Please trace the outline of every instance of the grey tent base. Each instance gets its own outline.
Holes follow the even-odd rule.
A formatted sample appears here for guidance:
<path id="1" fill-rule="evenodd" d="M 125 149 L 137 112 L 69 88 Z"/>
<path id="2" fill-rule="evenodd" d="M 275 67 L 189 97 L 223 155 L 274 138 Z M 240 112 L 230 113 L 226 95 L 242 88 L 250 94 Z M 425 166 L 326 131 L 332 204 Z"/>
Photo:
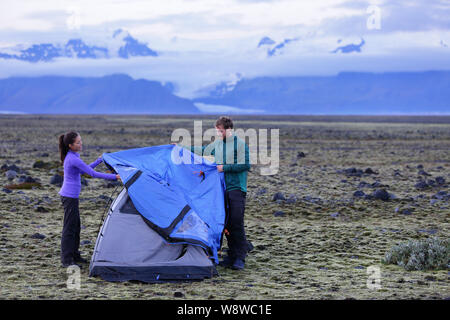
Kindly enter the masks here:
<path id="1" fill-rule="evenodd" d="M 107 281 L 118 281 L 116 282 L 134 280 L 149 283 L 177 281 L 181 281 L 202 280 L 206 278 L 210 278 L 218 274 L 215 268 L 203 267 L 173 267 L 169 268 L 161 267 L 108 267 L 96 266 L 91 272 L 91 276 L 98 276 Z"/>
<path id="2" fill-rule="evenodd" d="M 167 243 L 158 233 L 148 226 L 141 215 L 136 209 L 128 196 L 125 187 L 111 205 L 97 239 L 89 268 L 89 276 L 97 276 L 108 281 L 128 281 L 133 280 L 151 283 L 158 282 L 200 280 L 218 275 L 215 266 L 202 247 L 196 245 L 179 243 L 171 244 Z"/>

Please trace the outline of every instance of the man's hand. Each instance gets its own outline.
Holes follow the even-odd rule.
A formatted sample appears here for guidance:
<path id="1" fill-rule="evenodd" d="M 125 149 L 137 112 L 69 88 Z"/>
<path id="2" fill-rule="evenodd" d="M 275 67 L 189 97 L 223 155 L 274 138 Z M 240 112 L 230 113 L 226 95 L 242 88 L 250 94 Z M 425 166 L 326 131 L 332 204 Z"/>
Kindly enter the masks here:
<path id="1" fill-rule="evenodd" d="M 218 172 L 223 172 L 223 165 L 217 165 L 217 168 Z"/>
<path id="2" fill-rule="evenodd" d="M 119 175 L 117 173 L 116 177 L 117 181 L 121 181 L 121 179 Z"/>

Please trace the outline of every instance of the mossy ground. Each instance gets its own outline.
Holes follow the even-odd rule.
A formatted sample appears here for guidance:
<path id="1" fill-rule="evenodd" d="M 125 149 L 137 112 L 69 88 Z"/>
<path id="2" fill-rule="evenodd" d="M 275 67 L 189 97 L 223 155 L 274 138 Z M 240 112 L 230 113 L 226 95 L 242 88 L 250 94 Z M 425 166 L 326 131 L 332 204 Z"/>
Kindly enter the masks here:
<path id="1" fill-rule="evenodd" d="M 172 131 L 177 128 L 193 129 L 193 120 L 203 119 L 203 130 L 213 126 L 215 116 L 189 117 L 114 116 L 4 116 L 0 117 L 0 164 L 15 164 L 41 183 L 41 187 L 0 193 L 0 299 L 351 299 L 441 299 L 450 297 L 448 270 L 409 272 L 398 266 L 381 264 L 381 260 L 389 249 L 398 242 L 435 236 L 448 239 L 450 210 L 448 201 L 430 201 L 432 195 L 441 190 L 447 191 L 450 178 L 450 119 L 439 119 L 440 123 L 414 122 L 389 122 L 389 118 L 384 119 L 324 118 L 319 122 L 310 117 L 235 117 L 235 128 L 280 128 L 280 170 L 276 176 L 261 176 L 257 165 L 249 174 L 247 203 L 245 216 L 247 236 L 256 248 L 247 257 L 245 271 L 234 271 L 218 267 L 219 276 L 199 282 L 148 284 L 131 282 L 113 283 L 88 277 L 88 265 L 81 270 L 81 289 L 67 289 L 68 274 L 60 265 L 60 240 L 63 212 L 58 193 L 59 188 L 49 183 L 52 175 L 58 170 L 51 165 L 33 169 L 33 165 L 38 159 L 50 164 L 58 160 L 57 136 L 71 129 L 80 132 L 83 142 L 82 160 L 92 162 L 104 152 L 169 143 Z M 110 196 L 115 188 L 107 188 L 104 180 L 88 179 L 89 186 L 83 188 L 80 198 L 80 208 L 82 224 L 81 241 L 87 241 L 80 249 L 85 257 L 90 258 L 106 203 L 100 196 Z M 378 181 L 397 198 L 389 201 L 373 200 L 352 197 L 361 181 L 372 183 Z M 424 178 L 444 177 L 448 184 L 421 191 L 414 188 L 419 176 L 417 167 L 420 163 L 430 175 Z M 381 289 L 369 289 L 367 269 L 371 266 L 380 267 Z M 364 174 L 360 177 L 348 176 L 337 171 L 350 167 L 365 169 L 369 167 L 379 174 Z M 294 203 L 272 202 L 272 196 L 277 192 L 296 197 Z M 394 209 L 410 205 L 415 208 L 411 215 L 401 214 Z M 2 172 L 0 182 L 2 188 L 11 183 Z M 44 239 L 30 238 L 35 232 L 45 235 Z M 273 216 L 275 211 L 284 211 L 284 216 Z M 367 194 L 376 189 L 360 188 Z M 43 207 L 49 212 L 40 212 L 36 207 Z M 298 152 L 304 152 L 305 157 L 297 157 Z M 103 163 L 96 170 L 105 171 Z"/>

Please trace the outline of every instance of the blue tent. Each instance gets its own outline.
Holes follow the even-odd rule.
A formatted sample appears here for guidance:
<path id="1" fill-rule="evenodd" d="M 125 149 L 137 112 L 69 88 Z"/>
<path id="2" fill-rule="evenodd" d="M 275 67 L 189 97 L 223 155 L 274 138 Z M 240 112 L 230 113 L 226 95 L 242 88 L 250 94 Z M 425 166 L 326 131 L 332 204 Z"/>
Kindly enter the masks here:
<path id="1" fill-rule="evenodd" d="M 120 176 L 133 205 L 142 217 L 146 224 L 159 234 L 167 243 L 188 244 L 203 247 L 214 262 L 218 264 L 218 257 L 217 252 L 220 248 L 221 238 L 225 220 L 224 198 L 225 186 L 223 173 L 218 172 L 215 164 L 185 149 L 175 145 L 163 145 L 157 146 L 133 149 L 103 154 L 103 159 L 106 165 L 114 169 Z"/>

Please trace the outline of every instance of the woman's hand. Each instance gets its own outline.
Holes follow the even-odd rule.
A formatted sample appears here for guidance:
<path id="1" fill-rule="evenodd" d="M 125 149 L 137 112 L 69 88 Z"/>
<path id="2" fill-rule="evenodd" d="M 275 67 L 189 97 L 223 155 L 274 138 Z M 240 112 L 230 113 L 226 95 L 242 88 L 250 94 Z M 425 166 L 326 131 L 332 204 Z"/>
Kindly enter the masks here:
<path id="1" fill-rule="evenodd" d="M 116 177 L 117 181 L 121 181 L 121 179 L 119 175 L 117 173 Z"/>

